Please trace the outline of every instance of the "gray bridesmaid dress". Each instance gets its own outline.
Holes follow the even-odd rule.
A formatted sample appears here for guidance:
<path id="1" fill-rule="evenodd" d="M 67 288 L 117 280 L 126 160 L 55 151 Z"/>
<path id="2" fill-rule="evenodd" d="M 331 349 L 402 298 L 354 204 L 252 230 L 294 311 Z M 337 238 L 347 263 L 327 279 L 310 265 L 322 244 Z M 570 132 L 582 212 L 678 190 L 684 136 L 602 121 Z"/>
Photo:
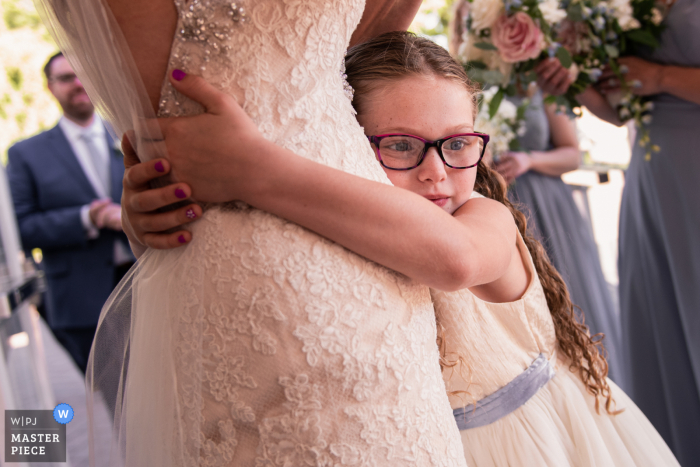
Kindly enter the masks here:
<path id="1" fill-rule="evenodd" d="M 620 297 L 623 338 L 630 359 L 631 381 L 628 393 L 660 433 L 683 466 L 700 466 L 700 105 L 666 94 L 654 97 L 653 122 L 648 126 L 652 142 L 662 149 L 645 161 L 645 151 L 635 143 L 623 193 L 620 224 L 619 251 Z M 658 63 L 690 67 L 700 67 L 700 1 L 678 0 L 666 19 L 667 28 L 662 35 L 660 47 L 651 55 L 642 57 Z"/>
<path id="2" fill-rule="evenodd" d="M 597 248 L 588 225 L 584 221 L 574 201 L 570 187 L 559 178 L 531 171 L 519 176 L 508 190 L 510 199 L 521 204 L 521 209 L 529 216 L 529 225 L 533 233 L 543 244 L 553 264 L 566 282 L 573 303 L 579 307 L 592 334 L 601 332 L 605 334 L 604 344 L 608 353 L 609 377 L 622 388 L 626 388 L 625 366 L 622 359 L 619 316 L 601 269 Z M 533 97 L 526 113 L 526 132 L 519 140 L 522 150 L 541 151 L 551 149 L 549 124 L 543 105 L 542 93 L 538 92 Z M 518 98 L 508 98 L 518 106 L 522 101 Z"/>

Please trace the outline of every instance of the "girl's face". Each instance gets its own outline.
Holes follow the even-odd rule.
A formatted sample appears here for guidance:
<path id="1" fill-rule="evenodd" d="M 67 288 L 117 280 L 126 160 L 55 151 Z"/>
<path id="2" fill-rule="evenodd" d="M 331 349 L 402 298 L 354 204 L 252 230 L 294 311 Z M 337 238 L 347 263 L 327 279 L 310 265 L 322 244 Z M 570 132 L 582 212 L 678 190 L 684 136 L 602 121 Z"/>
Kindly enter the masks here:
<path id="1" fill-rule="evenodd" d="M 367 135 L 378 135 L 396 133 L 412 135 L 433 141 L 455 134 L 474 132 L 473 112 L 471 96 L 465 87 L 456 82 L 435 76 L 411 76 L 390 83 L 371 92 L 364 100 L 363 112 L 356 117 Z M 477 171 L 476 167 L 465 169 L 455 169 L 445 166 L 436 150 L 433 146 L 428 150 L 423 161 L 418 167 L 403 171 L 384 169 L 393 185 L 417 193 L 452 214 L 469 199 L 473 189 Z"/>

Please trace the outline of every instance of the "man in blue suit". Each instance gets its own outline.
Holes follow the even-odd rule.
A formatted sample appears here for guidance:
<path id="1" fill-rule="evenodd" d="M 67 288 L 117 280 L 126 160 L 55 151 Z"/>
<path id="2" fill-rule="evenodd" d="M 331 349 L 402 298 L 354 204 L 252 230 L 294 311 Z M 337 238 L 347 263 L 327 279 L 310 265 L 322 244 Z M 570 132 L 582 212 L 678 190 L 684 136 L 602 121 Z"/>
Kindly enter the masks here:
<path id="1" fill-rule="evenodd" d="M 94 112 L 94 107 L 67 60 L 59 53 L 50 58 L 44 70 L 49 88 L 64 112 L 56 127 L 14 145 L 8 152 L 9 162 L 7 172 L 22 242 L 26 250 L 40 248 L 44 254 L 42 264 L 47 279 L 46 312 L 47 322 L 58 339 L 71 355 L 80 369 L 85 371 L 101 308 L 114 287 L 133 262 L 126 237 L 122 232 L 120 202 L 124 169 L 122 157 L 102 122 Z"/>

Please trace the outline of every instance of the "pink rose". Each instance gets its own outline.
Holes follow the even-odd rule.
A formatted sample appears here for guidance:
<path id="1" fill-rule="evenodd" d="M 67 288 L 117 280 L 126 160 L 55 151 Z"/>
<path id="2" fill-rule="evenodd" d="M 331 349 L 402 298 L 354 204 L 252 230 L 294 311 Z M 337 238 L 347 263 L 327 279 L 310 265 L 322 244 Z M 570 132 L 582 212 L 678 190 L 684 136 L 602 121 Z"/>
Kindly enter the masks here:
<path id="1" fill-rule="evenodd" d="M 541 31 L 529 15 L 522 12 L 518 12 L 511 16 L 502 15 L 497 21 L 491 29 L 493 44 L 497 47 L 504 62 L 513 63 L 524 61 L 528 59 L 536 58 L 540 54 L 542 47 L 543 35 Z"/>

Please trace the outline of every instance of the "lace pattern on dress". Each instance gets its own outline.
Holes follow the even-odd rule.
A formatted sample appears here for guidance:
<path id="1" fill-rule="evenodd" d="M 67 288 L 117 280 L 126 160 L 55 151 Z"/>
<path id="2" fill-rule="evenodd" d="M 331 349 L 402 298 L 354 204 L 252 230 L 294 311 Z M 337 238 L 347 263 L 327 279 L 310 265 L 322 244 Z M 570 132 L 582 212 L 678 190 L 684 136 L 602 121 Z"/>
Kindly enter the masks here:
<path id="1" fill-rule="evenodd" d="M 188 440 L 185 465 L 328 466 L 343 465 L 464 466 L 461 446 L 438 367 L 435 321 L 428 289 L 365 259 L 298 226 L 240 203 L 209 209 L 193 227 L 193 240 L 176 260 L 187 267 L 163 273 L 178 291 L 182 310 L 173 310 L 178 398 L 183 433 L 173 433 Z M 310 159 L 373 180 L 388 183 L 356 119 L 339 70 L 351 34 L 362 15 L 361 0 L 262 0 L 246 3 L 245 21 L 234 22 L 229 14 L 231 3 L 221 0 L 175 1 L 180 17 L 169 66 L 197 74 L 234 97 L 268 139 Z M 161 116 L 193 115 L 203 109 L 175 91 L 166 79 L 159 110 Z"/>

